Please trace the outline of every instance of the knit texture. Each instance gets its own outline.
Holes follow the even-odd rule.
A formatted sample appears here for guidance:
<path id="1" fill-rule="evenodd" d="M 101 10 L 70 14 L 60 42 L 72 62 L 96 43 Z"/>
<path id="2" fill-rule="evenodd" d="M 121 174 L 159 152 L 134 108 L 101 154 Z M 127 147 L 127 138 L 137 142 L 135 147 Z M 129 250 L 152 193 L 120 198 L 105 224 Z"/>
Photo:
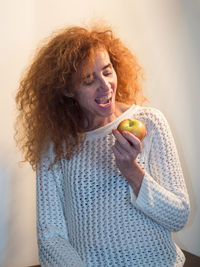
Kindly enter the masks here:
<path id="1" fill-rule="evenodd" d="M 86 139 L 80 152 L 74 156 L 68 161 L 63 159 L 48 171 L 49 164 L 55 157 L 52 144 L 37 166 L 37 222 L 39 257 L 42 266 L 97 267 L 137 267 L 154 266 L 162 267 L 183 266 L 185 258 L 182 252 L 171 238 L 171 232 L 179 231 L 186 223 L 189 212 L 189 200 L 175 144 L 167 122 L 162 113 L 156 109 L 147 107 L 133 106 L 115 120 L 103 127 L 86 133 Z M 143 141 L 143 150 L 138 156 L 137 161 L 145 171 L 145 175 L 137 198 L 133 190 L 116 166 L 115 159 L 111 149 L 115 141 L 112 131 L 113 128 L 117 128 L 118 123 L 125 118 L 134 118 L 140 120 L 146 125 L 147 134 Z"/>

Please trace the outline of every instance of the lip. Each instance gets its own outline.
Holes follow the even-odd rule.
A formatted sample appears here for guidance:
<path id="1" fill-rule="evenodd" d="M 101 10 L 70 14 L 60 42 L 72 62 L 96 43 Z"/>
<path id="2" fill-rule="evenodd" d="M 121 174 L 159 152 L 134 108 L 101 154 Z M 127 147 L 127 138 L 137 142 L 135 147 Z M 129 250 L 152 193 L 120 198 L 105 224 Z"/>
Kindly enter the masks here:
<path id="1" fill-rule="evenodd" d="M 96 100 L 95 102 L 98 107 L 98 108 L 103 109 L 103 110 L 108 109 L 112 106 L 113 102 L 113 95 L 111 95 L 110 103 L 109 103 L 105 105 L 103 105 L 96 103 Z M 103 96 L 109 96 L 107 94 Z M 102 95 L 101 97 L 103 97 Z"/>
<path id="2" fill-rule="evenodd" d="M 95 97 L 98 98 L 107 97 L 107 96 L 111 95 L 112 98 L 112 92 L 109 93 L 97 96 Z"/>

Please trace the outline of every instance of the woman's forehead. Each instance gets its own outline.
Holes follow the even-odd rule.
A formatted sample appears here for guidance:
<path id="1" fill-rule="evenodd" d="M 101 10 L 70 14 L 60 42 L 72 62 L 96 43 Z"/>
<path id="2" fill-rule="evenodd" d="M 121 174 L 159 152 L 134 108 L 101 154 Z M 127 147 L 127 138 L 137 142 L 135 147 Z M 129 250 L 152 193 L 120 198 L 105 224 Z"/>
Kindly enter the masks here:
<path id="1" fill-rule="evenodd" d="M 105 48 L 98 48 L 92 51 L 91 50 L 90 56 L 81 63 L 79 67 L 78 71 L 81 75 L 82 76 L 87 76 L 87 74 L 89 74 L 93 73 L 95 69 L 102 68 L 110 63 L 110 58 L 108 52 Z"/>

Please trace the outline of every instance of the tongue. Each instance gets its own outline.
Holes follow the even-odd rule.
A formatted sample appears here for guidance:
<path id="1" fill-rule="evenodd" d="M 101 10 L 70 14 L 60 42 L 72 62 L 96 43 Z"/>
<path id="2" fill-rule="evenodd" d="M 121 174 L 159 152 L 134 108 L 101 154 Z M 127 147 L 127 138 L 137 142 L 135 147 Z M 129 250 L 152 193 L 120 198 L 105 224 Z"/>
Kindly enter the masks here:
<path id="1" fill-rule="evenodd" d="M 110 101 L 106 99 L 105 100 L 95 99 L 96 103 L 99 104 L 106 104 Z"/>

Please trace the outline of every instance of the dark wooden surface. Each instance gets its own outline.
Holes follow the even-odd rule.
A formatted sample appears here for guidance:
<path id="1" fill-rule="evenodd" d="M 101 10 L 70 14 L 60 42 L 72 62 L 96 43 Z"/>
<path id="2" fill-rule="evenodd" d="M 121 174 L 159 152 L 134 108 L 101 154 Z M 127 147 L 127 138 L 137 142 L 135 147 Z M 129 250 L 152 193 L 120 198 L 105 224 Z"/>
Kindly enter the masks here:
<path id="1" fill-rule="evenodd" d="M 197 256 L 186 251 L 183 251 L 183 254 L 184 252 L 186 259 L 186 263 L 185 261 L 184 267 L 200 267 L 200 257 Z M 40 265 L 35 265 L 33 266 L 28 266 L 31 267 L 40 267 Z"/>
<path id="2" fill-rule="evenodd" d="M 184 252 L 186 259 L 186 263 L 185 261 L 184 267 L 200 267 L 200 257 L 197 256 L 188 252 L 183 250 L 183 254 Z"/>

